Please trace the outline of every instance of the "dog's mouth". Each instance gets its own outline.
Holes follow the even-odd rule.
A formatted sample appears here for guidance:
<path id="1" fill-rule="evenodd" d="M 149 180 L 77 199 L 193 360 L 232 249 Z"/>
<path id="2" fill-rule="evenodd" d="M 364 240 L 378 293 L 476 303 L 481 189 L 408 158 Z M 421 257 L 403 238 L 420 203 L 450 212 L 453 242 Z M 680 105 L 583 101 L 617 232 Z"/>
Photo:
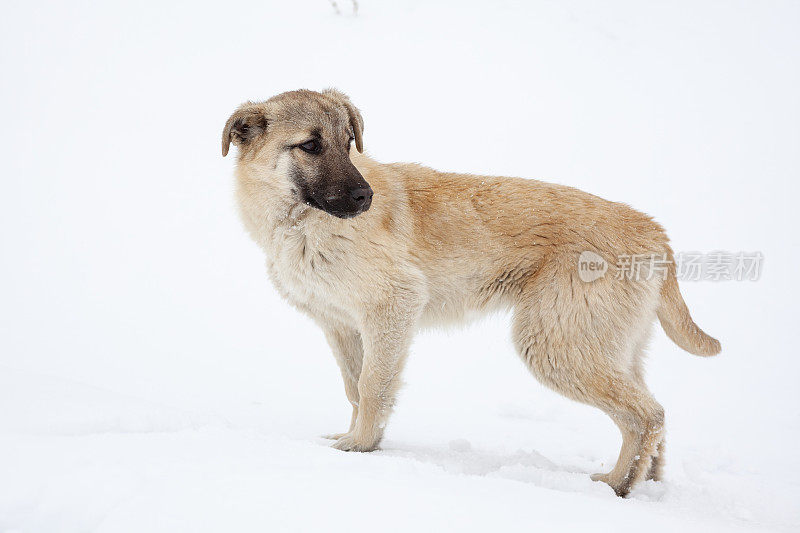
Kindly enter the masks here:
<path id="1" fill-rule="evenodd" d="M 332 208 L 329 206 L 325 206 L 313 198 L 307 198 L 304 203 L 309 206 L 341 219 L 346 219 L 353 218 L 363 213 L 369 209 L 369 205 L 355 210 L 341 210 Z"/>
<path id="2" fill-rule="evenodd" d="M 303 200 L 305 204 L 317 209 L 325 211 L 325 210 L 317 201 L 310 197 L 308 197 Z"/>
<path id="3" fill-rule="evenodd" d="M 325 198 L 316 198 L 312 195 L 308 194 L 304 195 L 303 203 L 340 219 L 347 219 L 355 217 L 365 212 L 370 209 L 373 195 L 371 188 L 365 188 L 354 194 L 351 190 L 344 196 L 332 196 Z"/>

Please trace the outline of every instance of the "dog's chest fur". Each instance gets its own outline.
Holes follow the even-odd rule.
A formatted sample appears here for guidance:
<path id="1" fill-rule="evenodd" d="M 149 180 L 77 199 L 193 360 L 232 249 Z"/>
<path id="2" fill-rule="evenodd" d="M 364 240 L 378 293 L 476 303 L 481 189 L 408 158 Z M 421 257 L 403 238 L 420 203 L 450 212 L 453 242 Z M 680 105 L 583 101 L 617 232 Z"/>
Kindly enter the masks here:
<path id="1" fill-rule="evenodd" d="M 347 314 L 346 305 L 340 305 L 347 301 L 340 271 L 346 243 L 338 243 L 309 229 L 301 224 L 278 224 L 271 230 L 271 236 L 265 244 L 267 260 L 268 273 L 277 290 L 294 305 L 305 311 L 314 314 L 337 315 L 341 318 L 342 313 Z"/>

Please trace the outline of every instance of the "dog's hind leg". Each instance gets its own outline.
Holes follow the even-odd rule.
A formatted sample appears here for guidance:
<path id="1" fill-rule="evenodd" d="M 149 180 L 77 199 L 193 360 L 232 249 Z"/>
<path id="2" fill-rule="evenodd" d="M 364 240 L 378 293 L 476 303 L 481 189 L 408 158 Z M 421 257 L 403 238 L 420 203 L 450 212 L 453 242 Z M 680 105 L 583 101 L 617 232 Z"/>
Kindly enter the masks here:
<path id="1" fill-rule="evenodd" d="M 641 480 L 651 469 L 656 476 L 661 464 L 652 465 L 652 458 L 658 454 L 657 446 L 662 441 L 664 416 L 662 407 L 654 400 L 647 390 L 643 388 L 629 375 L 612 373 L 601 368 L 575 369 L 562 361 L 571 359 L 565 352 L 551 351 L 538 351 L 532 348 L 522 348 L 520 352 L 538 379 L 544 384 L 570 398 L 599 408 L 606 413 L 619 428 L 623 441 L 616 465 L 609 473 L 592 475 L 592 480 L 605 482 L 612 487 L 618 496 L 626 496 L 634 484 Z M 571 354 L 578 355 L 586 351 L 582 350 Z"/>
<path id="2" fill-rule="evenodd" d="M 605 411 L 617 425 L 621 432 L 623 439 L 622 447 L 615 467 L 608 473 L 591 475 L 594 481 L 603 481 L 610 485 L 618 496 L 624 496 L 628 494 L 633 485 L 642 479 L 654 468 L 652 459 L 659 453 L 657 448 L 663 437 L 663 409 L 649 394 L 646 390 L 638 389 L 632 382 L 611 378 L 616 384 L 603 387 L 604 394 L 600 395 L 591 402 Z"/>
<path id="3" fill-rule="evenodd" d="M 653 456 L 651 465 L 645 477 L 646 480 L 661 481 L 663 477 L 663 473 L 665 446 L 665 441 L 662 437 L 662 439 L 657 446 L 655 455 Z"/>
<path id="4" fill-rule="evenodd" d="M 626 496 L 634 484 L 645 477 L 652 465 L 652 459 L 663 436 L 663 409 L 653 398 L 636 374 L 632 365 L 633 350 L 654 316 L 654 297 L 658 290 L 644 285 L 628 285 L 616 280 L 598 280 L 590 284 L 569 277 L 571 273 L 544 268 L 525 288 L 515 308 L 513 323 L 513 340 L 521 356 L 536 377 L 545 385 L 572 399 L 597 407 L 606 413 L 620 429 L 623 441 L 616 465 L 609 473 L 593 475 L 592 479 L 607 482 L 619 496 Z"/>
<path id="5" fill-rule="evenodd" d="M 643 361 L 646 349 L 650 336 L 649 329 L 642 337 L 638 344 L 634 348 L 633 353 L 632 368 L 634 377 L 641 387 L 646 389 L 646 385 L 644 377 Z M 662 433 L 661 439 L 652 458 L 651 465 L 645 477 L 646 480 L 661 481 L 663 476 L 663 468 L 665 460 L 665 437 Z"/>
<path id="6" fill-rule="evenodd" d="M 663 410 L 646 389 L 641 388 L 635 380 L 624 374 L 607 373 L 602 369 L 595 368 L 588 371 L 574 369 L 560 362 L 564 353 L 552 352 L 540 352 L 530 349 L 522 349 L 521 352 L 536 376 L 542 383 L 572 399 L 597 407 L 606 413 L 619 428 L 623 441 L 616 465 L 609 473 L 595 474 L 591 478 L 596 481 L 602 481 L 610 485 L 618 496 L 626 496 L 634 484 L 643 479 L 652 466 L 652 458 L 658 453 L 657 448 L 662 439 L 664 414 Z M 549 360 L 554 362 L 553 367 L 546 369 L 542 366 L 549 366 Z M 659 470 L 656 464 L 654 472 Z"/>

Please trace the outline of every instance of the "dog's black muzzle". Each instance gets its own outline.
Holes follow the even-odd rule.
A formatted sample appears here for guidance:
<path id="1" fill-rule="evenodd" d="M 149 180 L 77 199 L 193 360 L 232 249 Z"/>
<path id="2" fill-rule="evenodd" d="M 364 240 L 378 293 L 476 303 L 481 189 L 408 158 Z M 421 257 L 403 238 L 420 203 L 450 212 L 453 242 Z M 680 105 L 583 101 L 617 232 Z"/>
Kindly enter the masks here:
<path id="1" fill-rule="evenodd" d="M 359 173 L 352 179 L 332 184 L 332 186 L 313 189 L 304 191 L 304 202 L 309 205 L 339 218 L 345 219 L 354 217 L 368 210 L 372 204 L 373 190 Z"/>
<path id="2" fill-rule="evenodd" d="M 345 219 L 354 217 L 366 211 L 370 208 L 373 196 L 373 190 L 365 183 L 366 186 L 358 186 L 346 189 L 345 191 L 338 193 L 324 195 L 320 194 L 316 195 L 308 195 L 305 200 L 307 204 L 339 218 Z"/>

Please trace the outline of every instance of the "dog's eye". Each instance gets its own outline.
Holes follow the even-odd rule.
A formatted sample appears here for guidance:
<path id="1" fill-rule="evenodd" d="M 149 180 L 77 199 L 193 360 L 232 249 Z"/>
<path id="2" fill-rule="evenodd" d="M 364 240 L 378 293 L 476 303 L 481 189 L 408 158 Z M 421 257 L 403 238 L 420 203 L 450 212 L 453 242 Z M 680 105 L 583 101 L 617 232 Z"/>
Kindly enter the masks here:
<path id="1" fill-rule="evenodd" d="M 320 143 L 315 140 L 310 140 L 306 142 L 299 145 L 300 148 L 305 152 L 314 154 L 318 153 L 321 149 Z"/>

